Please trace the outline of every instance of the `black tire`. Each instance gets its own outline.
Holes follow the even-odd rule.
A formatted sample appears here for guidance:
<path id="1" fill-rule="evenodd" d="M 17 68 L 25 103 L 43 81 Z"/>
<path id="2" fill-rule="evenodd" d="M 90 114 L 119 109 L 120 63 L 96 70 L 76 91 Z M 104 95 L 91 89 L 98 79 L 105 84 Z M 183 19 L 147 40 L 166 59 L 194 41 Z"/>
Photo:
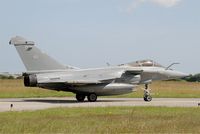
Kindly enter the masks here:
<path id="1" fill-rule="evenodd" d="M 81 94 L 76 94 L 76 98 L 78 102 L 83 102 L 85 99 L 85 95 Z"/>
<path id="2" fill-rule="evenodd" d="M 149 95 L 145 96 L 144 97 L 144 101 L 148 102 L 152 101 L 152 97 Z"/>
<path id="3" fill-rule="evenodd" d="M 144 101 L 147 101 L 146 97 L 144 97 Z"/>
<path id="4" fill-rule="evenodd" d="M 92 93 L 87 96 L 89 102 L 96 102 L 97 100 L 97 95 L 94 93 Z"/>

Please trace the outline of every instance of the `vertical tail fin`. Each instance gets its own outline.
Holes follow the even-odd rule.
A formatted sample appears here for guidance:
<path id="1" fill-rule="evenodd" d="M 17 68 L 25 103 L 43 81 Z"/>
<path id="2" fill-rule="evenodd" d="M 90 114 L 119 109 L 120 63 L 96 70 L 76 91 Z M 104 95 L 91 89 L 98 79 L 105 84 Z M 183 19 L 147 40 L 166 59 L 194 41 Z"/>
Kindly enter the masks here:
<path id="1" fill-rule="evenodd" d="M 32 41 L 28 41 L 21 37 L 17 36 L 13 38 L 12 37 L 9 43 L 9 44 L 13 44 L 16 48 L 25 66 L 28 71 L 34 71 L 51 70 L 59 70 L 66 69 L 68 68 L 58 62 L 57 61 L 46 54 L 42 52 L 36 47 L 35 48 L 35 43 Z"/>

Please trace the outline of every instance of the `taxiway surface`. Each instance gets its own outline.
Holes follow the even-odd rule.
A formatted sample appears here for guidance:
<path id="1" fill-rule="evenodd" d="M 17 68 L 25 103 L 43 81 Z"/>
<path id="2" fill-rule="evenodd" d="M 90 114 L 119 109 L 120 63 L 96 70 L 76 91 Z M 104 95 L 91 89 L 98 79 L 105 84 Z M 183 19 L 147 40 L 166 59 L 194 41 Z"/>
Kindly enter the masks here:
<path id="1" fill-rule="evenodd" d="M 68 107 L 102 107 L 121 106 L 154 106 L 173 107 L 200 107 L 200 99 L 194 98 L 154 98 L 153 101 L 149 102 L 144 102 L 142 98 L 99 98 L 97 102 L 87 102 L 78 103 L 74 98 L 68 97 L 64 97 L 66 98 L 27 98 L 7 99 L 0 99 L 0 112 L 9 111 L 25 111 L 30 110 L 28 111 L 34 110 L 38 110 L 51 108 Z M 11 105 L 13 105 L 12 109 Z"/>

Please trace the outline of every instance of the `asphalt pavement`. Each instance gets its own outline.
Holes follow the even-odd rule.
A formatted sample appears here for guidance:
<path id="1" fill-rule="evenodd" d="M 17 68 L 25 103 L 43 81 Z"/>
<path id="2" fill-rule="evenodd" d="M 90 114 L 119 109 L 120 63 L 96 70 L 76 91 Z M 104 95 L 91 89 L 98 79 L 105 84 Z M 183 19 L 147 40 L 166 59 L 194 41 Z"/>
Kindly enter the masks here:
<path id="1" fill-rule="evenodd" d="M 29 111 L 46 109 L 50 108 L 69 107 L 67 108 L 76 107 L 103 107 L 124 106 L 151 106 L 160 107 L 158 106 L 165 107 L 200 107 L 200 98 L 155 98 L 150 102 L 145 102 L 144 103 L 143 98 L 98 98 L 98 102 L 90 102 L 86 101 L 81 103 L 76 101 L 75 98 L 68 97 L 62 98 L 53 97 L 55 98 L 49 97 L 51 98 L 27 98 L 7 99 L 0 99 L 0 112 L 11 111 Z"/>

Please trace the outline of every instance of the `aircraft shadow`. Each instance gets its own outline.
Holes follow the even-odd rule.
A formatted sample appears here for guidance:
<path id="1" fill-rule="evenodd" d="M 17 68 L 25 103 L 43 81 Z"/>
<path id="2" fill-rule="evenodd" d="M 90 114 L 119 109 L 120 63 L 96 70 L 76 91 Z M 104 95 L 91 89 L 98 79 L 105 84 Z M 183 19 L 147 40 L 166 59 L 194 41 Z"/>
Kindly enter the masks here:
<path id="1" fill-rule="evenodd" d="M 26 99 L 22 101 L 27 102 L 37 102 L 46 103 L 57 104 L 61 103 L 64 104 L 62 103 L 66 104 L 69 103 L 67 104 L 78 103 L 88 103 L 88 101 L 87 100 L 83 102 L 78 102 L 75 100 L 58 100 L 54 99 L 56 100 L 50 99 Z M 98 103 L 99 102 L 123 102 L 126 100 L 97 100 L 96 102 Z"/>

